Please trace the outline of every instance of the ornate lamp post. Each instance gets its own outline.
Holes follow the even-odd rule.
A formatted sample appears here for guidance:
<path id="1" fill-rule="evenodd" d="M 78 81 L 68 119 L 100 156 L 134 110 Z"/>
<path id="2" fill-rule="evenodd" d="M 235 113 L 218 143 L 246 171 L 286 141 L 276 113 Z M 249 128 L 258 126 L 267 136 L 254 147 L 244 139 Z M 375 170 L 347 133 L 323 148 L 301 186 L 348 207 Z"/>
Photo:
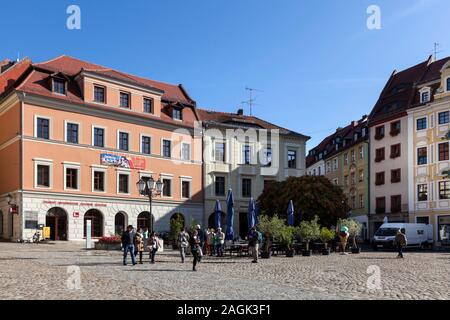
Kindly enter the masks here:
<path id="1" fill-rule="evenodd" d="M 148 179 L 145 180 L 141 178 L 136 184 L 140 195 L 147 195 L 149 199 L 150 209 L 150 232 L 153 232 L 153 223 L 152 204 L 152 200 L 153 198 L 161 195 L 163 190 L 164 185 L 160 177 L 157 182 L 154 180 L 152 176 L 147 180 Z"/>

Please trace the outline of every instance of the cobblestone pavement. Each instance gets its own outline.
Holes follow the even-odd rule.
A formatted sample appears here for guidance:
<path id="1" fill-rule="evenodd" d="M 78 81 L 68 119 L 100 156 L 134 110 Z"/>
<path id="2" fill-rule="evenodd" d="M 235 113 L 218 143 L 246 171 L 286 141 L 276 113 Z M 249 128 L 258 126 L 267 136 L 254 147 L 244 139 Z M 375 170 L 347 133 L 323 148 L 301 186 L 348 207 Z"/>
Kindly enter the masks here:
<path id="1" fill-rule="evenodd" d="M 33 244 L 22 244 L 0 243 L 0 299 L 227 299 L 262 300 L 284 299 L 450 299 L 450 253 L 407 252 L 404 260 L 396 259 L 394 252 L 369 252 L 358 255 L 338 255 L 288 258 L 276 257 L 253 264 L 245 257 L 204 258 L 198 266 L 198 272 L 192 272 L 192 259 L 188 258 L 186 264 L 181 264 L 177 252 L 169 251 L 157 255 L 156 264 L 150 265 L 147 258 L 143 265 L 121 266 L 121 251 L 85 251 L 81 244 L 71 243 Z M 369 266 L 377 266 L 380 271 L 380 289 L 368 289 L 367 281 L 374 273 L 368 273 Z M 77 266 L 81 272 L 80 289 L 73 289 L 74 270 L 72 266 Z M 377 282 L 369 280 L 372 285 Z"/>

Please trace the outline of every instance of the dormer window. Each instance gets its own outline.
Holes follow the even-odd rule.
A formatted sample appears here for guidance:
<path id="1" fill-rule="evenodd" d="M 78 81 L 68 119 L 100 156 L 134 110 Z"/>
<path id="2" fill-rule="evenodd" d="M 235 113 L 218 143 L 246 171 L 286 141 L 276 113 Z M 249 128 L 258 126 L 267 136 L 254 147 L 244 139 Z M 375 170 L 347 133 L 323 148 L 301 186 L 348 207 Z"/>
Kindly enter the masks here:
<path id="1" fill-rule="evenodd" d="M 446 82 L 446 86 L 447 92 L 450 92 L 450 77 L 448 78 L 447 78 Z"/>
<path id="2" fill-rule="evenodd" d="M 106 91 L 105 87 L 101 86 L 94 86 L 94 102 L 102 103 L 106 103 L 106 98 L 105 91 Z"/>
<path id="3" fill-rule="evenodd" d="M 426 103 L 430 101 L 430 94 L 427 90 L 426 92 L 422 92 L 421 97 L 421 101 L 422 103 Z"/>
<path id="4" fill-rule="evenodd" d="M 143 102 L 144 106 L 144 112 L 147 113 L 153 114 L 154 113 L 153 108 L 153 99 L 149 98 L 144 98 Z"/>
<path id="5" fill-rule="evenodd" d="M 182 119 L 182 108 L 174 107 L 173 106 L 172 113 L 172 118 L 175 120 L 177 120 L 181 121 Z"/>
<path id="6" fill-rule="evenodd" d="M 55 93 L 63 95 L 66 95 L 66 81 L 63 79 L 57 78 L 53 78 L 52 81 L 52 91 Z"/>

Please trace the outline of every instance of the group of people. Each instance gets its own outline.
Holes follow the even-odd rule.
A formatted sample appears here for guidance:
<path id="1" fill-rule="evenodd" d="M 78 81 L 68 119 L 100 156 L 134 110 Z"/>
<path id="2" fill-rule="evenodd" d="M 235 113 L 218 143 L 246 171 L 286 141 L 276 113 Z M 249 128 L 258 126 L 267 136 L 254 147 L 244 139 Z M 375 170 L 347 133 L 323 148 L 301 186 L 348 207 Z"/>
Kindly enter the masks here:
<path id="1" fill-rule="evenodd" d="M 143 265 L 143 256 L 144 252 L 149 252 L 150 263 L 153 264 L 155 263 L 155 257 L 157 252 L 161 247 L 159 239 L 155 232 L 149 232 L 148 228 L 136 230 L 132 225 L 129 225 L 123 233 L 121 238 L 123 251 L 123 265 L 127 266 L 127 257 L 129 252 L 131 258 L 132 264 L 135 265 L 137 264 L 136 258 L 139 256 L 139 263 Z"/>

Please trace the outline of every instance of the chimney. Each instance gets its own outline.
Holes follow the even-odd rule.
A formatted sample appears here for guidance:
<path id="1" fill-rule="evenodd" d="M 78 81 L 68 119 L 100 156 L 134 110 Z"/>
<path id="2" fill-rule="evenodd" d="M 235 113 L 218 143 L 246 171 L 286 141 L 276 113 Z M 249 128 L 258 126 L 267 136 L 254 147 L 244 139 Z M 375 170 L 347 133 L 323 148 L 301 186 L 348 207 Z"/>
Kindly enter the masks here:
<path id="1" fill-rule="evenodd" d="M 237 115 L 242 116 L 243 116 L 244 112 L 244 111 L 241 107 L 239 110 L 238 108 Z"/>

